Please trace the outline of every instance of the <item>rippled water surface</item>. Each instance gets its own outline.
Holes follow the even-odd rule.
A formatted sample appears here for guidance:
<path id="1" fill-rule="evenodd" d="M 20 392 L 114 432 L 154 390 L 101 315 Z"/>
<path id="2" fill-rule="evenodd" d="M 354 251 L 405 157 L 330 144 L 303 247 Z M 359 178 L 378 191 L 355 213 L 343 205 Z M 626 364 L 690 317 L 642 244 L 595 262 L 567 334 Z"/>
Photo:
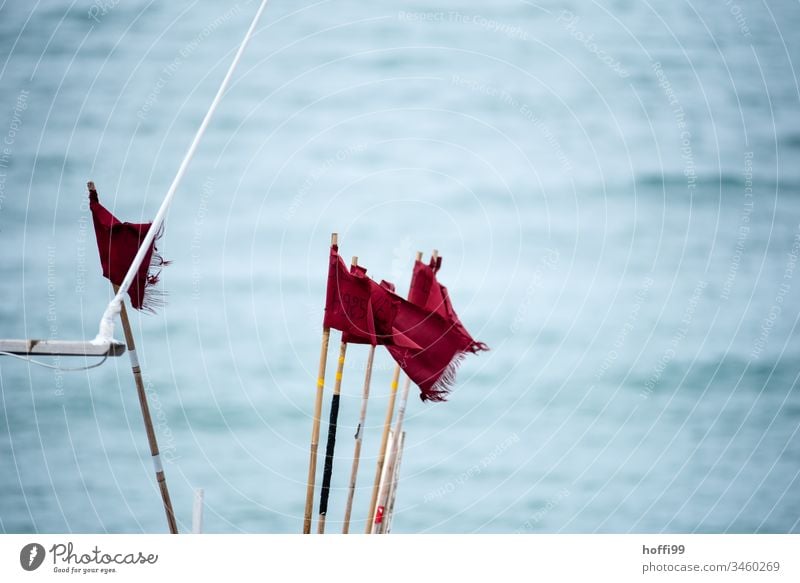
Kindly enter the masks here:
<path id="1" fill-rule="evenodd" d="M 466 326 L 493 350 L 465 360 L 449 403 L 430 405 L 412 397 L 393 532 L 796 532 L 800 529 L 799 358 L 800 94 L 794 68 L 800 45 L 800 7 L 790 2 L 565 3 L 495 2 L 272 2 L 172 206 L 160 249 L 174 263 L 161 274 L 169 304 L 155 315 L 133 315 L 134 328 L 176 513 L 183 530 L 191 523 L 192 488 L 205 487 L 207 532 L 299 532 L 301 528 L 329 233 L 339 231 L 343 256 L 357 255 L 373 276 L 407 286 L 414 251 L 439 249 L 445 261 L 440 273 Z M 111 289 L 100 273 L 84 184 L 92 178 L 109 208 L 128 221 L 152 218 L 253 14 L 256 3 L 73 2 L 68 4 L 6 2 L 0 10 L 0 336 L 92 338 Z M 0 361 L 0 530 L 7 532 L 163 532 L 165 527 L 127 357 L 82 373 L 58 373 L 4 357 Z M 367 349 L 351 346 L 346 364 L 328 529 L 336 532 L 343 515 Z M 393 364 L 384 350 L 377 358 L 352 530 L 362 530 Z M 329 369 L 339 344 L 333 333 Z"/>

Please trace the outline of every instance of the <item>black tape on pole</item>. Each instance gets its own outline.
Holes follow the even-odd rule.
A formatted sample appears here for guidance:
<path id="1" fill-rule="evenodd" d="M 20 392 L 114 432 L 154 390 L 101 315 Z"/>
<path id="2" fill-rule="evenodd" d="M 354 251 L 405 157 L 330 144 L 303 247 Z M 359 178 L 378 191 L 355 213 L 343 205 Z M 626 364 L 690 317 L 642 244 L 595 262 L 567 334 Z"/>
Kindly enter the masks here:
<path id="1" fill-rule="evenodd" d="M 323 478 L 320 497 L 319 514 L 326 515 L 327 511 L 332 471 L 338 416 L 340 394 L 334 394 L 332 398 L 329 423 Z"/>

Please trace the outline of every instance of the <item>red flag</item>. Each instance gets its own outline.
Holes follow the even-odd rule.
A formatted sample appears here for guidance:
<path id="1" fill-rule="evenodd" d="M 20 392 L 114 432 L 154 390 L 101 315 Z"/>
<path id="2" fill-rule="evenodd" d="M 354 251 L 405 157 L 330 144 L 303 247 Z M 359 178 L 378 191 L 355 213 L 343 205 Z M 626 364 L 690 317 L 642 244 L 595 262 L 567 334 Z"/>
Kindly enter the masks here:
<path id="1" fill-rule="evenodd" d="M 341 330 L 345 342 L 386 345 L 390 353 L 405 372 L 420 387 L 422 400 L 443 401 L 453 384 L 457 367 L 465 353 L 486 349 L 485 345 L 474 340 L 459 321 L 448 300 L 435 310 L 428 309 L 428 297 L 447 297 L 446 289 L 437 283 L 434 292 L 429 275 L 416 273 L 412 281 L 412 296 L 424 305 L 416 305 L 396 295 L 392 284 L 384 281 L 379 285 L 366 275 L 366 269 L 355 265 L 349 271 L 338 253 L 338 247 L 331 246 L 324 326 Z M 417 277 L 428 277 L 421 291 L 415 290 Z"/>
<path id="2" fill-rule="evenodd" d="M 152 223 L 144 223 L 138 224 L 119 221 L 99 202 L 97 192 L 90 182 L 90 204 L 103 274 L 108 280 L 120 286 L 136 254 Z M 162 294 L 151 288 L 159 281 L 160 268 L 168 264 L 157 251 L 154 240 L 143 261 L 128 291 L 132 308 L 153 312 L 155 307 L 163 305 Z"/>
<path id="3" fill-rule="evenodd" d="M 435 313 L 431 312 L 407 302 L 403 302 L 395 319 L 395 329 L 421 348 L 416 349 L 399 346 L 387 346 L 389 352 L 404 371 L 421 390 L 421 400 L 444 401 L 455 380 L 455 375 L 458 365 L 466 352 L 470 350 L 471 340 L 450 322 Z"/>
<path id="4" fill-rule="evenodd" d="M 393 323 L 399 304 L 402 300 L 393 294 L 394 286 L 386 281 L 379 285 L 366 275 L 367 269 L 357 265 L 352 265 L 349 271 L 339 254 L 337 246 L 331 246 L 325 312 L 323 326 L 343 331 L 342 341 L 349 343 L 380 345 L 398 344 L 413 348 L 420 348 L 416 345 L 405 341 L 403 337 L 394 333 Z"/>
<path id="5" fill-rule="evenodd" d="M 454 382 L 457 368 L 466 353 L 488 350 L 486 345 L 473 339 L 461 322 L 452 306 L 446 288 L 436 280 L 436 273 L 441 265 L 441 257 L 426 265 L 417 260 L 414 269 L 408 302 L 402 303 L 394 321 L 394 327 L 414 342 L 420 345 L 423 349 L 415 350 L 398 347 L 389 347 L 389 351 L 408 376 L 420 387 L 422 400 L 444 401 Z"/>
<path id="6" fill-rule="evenodd" d="M 426 265 L 420 261 L 415 262 L 412 278 L 412 283 L 409 295 L 409 301 L 414 304 L 436 313 L 452 323 L 460 332 L 471 340 L 468 350 L 473 353 L 488 350 L 487 344 L 473 339 L 459 319 L 453 307 L 446 287 L 437 281 L 436 275 L 441 267 L 442 257 L 431 258 L 430 264 Z"/>
<path id="7" fill-rule="evenodd" d="M 366 275 L 366 270 L 354 265 L 350 272 L 338 253 L 338 246 L 332 244 L 330 254 L 325 309 L 323 326 L 339 330 L 351 337 L 350 341 L 365 341 L 365 343 L 377 343 L 372 341 L 376 336 L 374 316 L 371 312 L 369 279 Z"/>

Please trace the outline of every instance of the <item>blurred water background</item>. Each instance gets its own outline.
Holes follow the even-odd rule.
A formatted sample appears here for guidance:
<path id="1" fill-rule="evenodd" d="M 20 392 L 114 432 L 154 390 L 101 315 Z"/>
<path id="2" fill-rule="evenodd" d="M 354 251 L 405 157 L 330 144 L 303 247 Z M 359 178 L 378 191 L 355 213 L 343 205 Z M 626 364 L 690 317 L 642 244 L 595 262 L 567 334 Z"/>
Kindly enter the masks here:
<path id="1" fill-rule="evenodd" d="M 445 260 L 440 274 L 469 330 L 493 350 L 465 360 L 449 403 L 430 405 L 412 397 L 393 532 L 798 532 L 800 512 L 798 269 L 800 242 L 800 92 L 794 66 L 800 45 L 800 5 L 743 0 L 704 2 L 468 2 L 272 2 L 170 211 L 161 250 L 174 263 L 162 273 L 169 304 L 156 314 L 132 317 L 172 497 L 183 530 L 190 524 L 193 487 L 205 487 L 207 532 L 300 532 L 329 237 L 338 230 L 343 256 L 357 255 L 373 276 L 407 287 L 414 253 L 438 248 Z M 64 4 L 5 2 L 0 7 L 0 336 L 92 338 L 111 289 L 100 273 L 84 182 L 96 180 L 102 201 L 122 219 L 137 222 L 152 218 L 257 6 L 256 2 L 79 1 Z M 0 529 L 4 532 L 165 532 L 165 526 L 127 356 L 83 373 L 57 373 L 3 357 L 0 361 Z M 344 508 L 367 349 L 354 347 L 348 352 L 328 530 L 338 531 Z M 362 531 L 393 363 L 383 350 L 377 358 L 352 530 Z M 339 334 L 333 333 L 328 364 L 334 362 Z"/>

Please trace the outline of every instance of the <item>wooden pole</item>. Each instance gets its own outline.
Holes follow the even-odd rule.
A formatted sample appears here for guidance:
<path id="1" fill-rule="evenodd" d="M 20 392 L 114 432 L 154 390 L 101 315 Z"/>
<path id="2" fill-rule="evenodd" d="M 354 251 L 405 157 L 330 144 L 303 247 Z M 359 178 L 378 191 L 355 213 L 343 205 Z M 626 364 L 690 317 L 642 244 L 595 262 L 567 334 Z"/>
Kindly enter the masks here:
<path id="1" fill-rule="evenodd" d="M 370 534 L 372 531 L 378 497 L 378 492 L 381 479 L 391 425 L 394 412 L 397 391 L 401 369 L 398 364 L 394 371 L 391 384 L 389 402 L 388 402 L 381 443 L 378 455 L 376 471 L 368 515 L 365 528 L 365 534 Z M 422 259 L 422 253 L 417 251 L 416 260 L 419 261 Z"/>
<path id="2" fill-rule="evenodd" d="M 327 356 L 330 334 L 330 328 L 324 327 L 323 330 L 317 381 L 314 412 L 313 416 L 310 449 L 310 454 L 304 515 L 303 534 L 310 534 L 311 528 L 317 456 L 324 384 Z M 331 237 L 331 246 L 338 244 L 338 235 L 334 232 Z"/>
<path id="3" fill-rule="evenodd" d="M 394 411 L 397 389 L 399 383 L 400 369 L 399 365 L 396 365 L 391 382 L 389 399 L 377 461 L 376 472 L 372 492 L 365 532 L 367 534 L 371 534 L 376 505 L 377 505 L 378 494 L 389 437 L 390 430 Z"/>
<path id="4" fill-rule="evenodd" d="M 330 485 L 332 474 L 335 444 L 340 398 L 341 382 L 346 353 L 347 343 L 341 342 L 331 406 L 330 412 L 323 478 L 320 496 L 319 514 L 318 523 L 318 534 L 324 534 L 330 489 Z"/>
<path id="5" fill-rule="evenodd" d="M 391 429 L 387 443 L 386 460 L 383 466 L 379 483 L 379 490 L 378 499 L 384 499 L 388 482 L 388 477 L 390 470 L 390 462 L 393 458 L 394 449 L 397 442 Z M 382 505 L 378 505 L 376 511 L 375 516 L 370 525 L 370 534 L 379 534 L 383 524 L 385 507 Z"/>
<path id="6" fill-rule="evenodd" d="M 332 474 L 335 444 L 343 369 L 346 355 L 347 343 L 341 341 L 334 388 L 331 405 L 323 477 L 320 495 L 320 499 L 318 525 L 318 534 L 324 534 Z"/>
<path id="7" fill-rule="evenodd" d="M 347 343 L 342 341 L 340 345 L 340 349 L 335 380 L 334 391 L 331 404 L 323 479 L 320 497 L 318 528 L 318 534 L 324 534 L 332 475 L 335 445 L 343 370 L 345 362 Z M 358 266 L 358 257 L 352 256 L 351 266 Z"/>
<path id="8" fill-rule="evenodd" d="M 383 525 L 381 532 L 387 534 L 390 532 L 397 492 L 399 476 L 399 471 L 401 466 L 404 449 L 406 432 L 404 430 L 400 436 L 393 473 L 388 499 L 388 504 L 385 513 Z"/>
<path id="9" fill-rule="evenodd" d="M 120 317 L 122 324 L 133 375 L 137 389 L 138 396 L 156 476 L 165 511 L 170 534 L 179 534 L 160 456 L 155 432 L 153 426 L 140 366 L 136 352 L 134 340 L 124 301 L 121 305 Z M 118 286 L 114 285 L 114 292 L 118 291 Z"/>
<path id="10" fill-rule="evenodd" d="M 393 434 L 395 440 L 399 441 L 400 437 L 403 432 L 402 428 L 410 390 L 411 380 L 406 378 L 403 391 L 398 409 L 398 413 Z M 382 494 L 377 500 L 376 505 L 377 507 L 375 517 L 373 520 L 374 525 L 379 512 L 381 516 L 386 513 L 386 508 L 388 501 L 389 487 L 382 488 Z M 391 482 L 395 480 L 394 472 L 396 471 L 396 459 L 399 443 L 396 443 L 392 450 L 392 454 L 386 461 L 389 471 L 386 478 Z M 432 255 L 433 260 L 438 259 L 438 250 L 434 249 Z M 418 258 L 421 260 L 421 253 Z M 372 532 L 376 532 L 374 528 Z"/>
<path id="11" fill-rule="evenodd" d="M 398 445 L 398 438 L 402 429 L 407 401 L 410 390 L 411 382 L 410 378 L 406 377 L 402 393 L 394 428 L 391 433 L 392 440 L 388 447 L 384 463 L 384 470 L 380 478 L 375 513 L 372 520 L 371 529 L 371 534 L 377 534 L 381 532 L 383 521 L 385 517 L 388 502 L 389 488 L 394 475 L 394 470 Z"/>
<path id="12" fill-rule="evenodd" d="M 376 347 L 372 345 L 369 350 L 367 361 L 359 420 L 355 435 L 355 446 L 347 501 L 346 506 L 342 534 L 349 534 L 349 526 L 356 485 L 365 422 L 371 381 L 374 356 Z"/>

